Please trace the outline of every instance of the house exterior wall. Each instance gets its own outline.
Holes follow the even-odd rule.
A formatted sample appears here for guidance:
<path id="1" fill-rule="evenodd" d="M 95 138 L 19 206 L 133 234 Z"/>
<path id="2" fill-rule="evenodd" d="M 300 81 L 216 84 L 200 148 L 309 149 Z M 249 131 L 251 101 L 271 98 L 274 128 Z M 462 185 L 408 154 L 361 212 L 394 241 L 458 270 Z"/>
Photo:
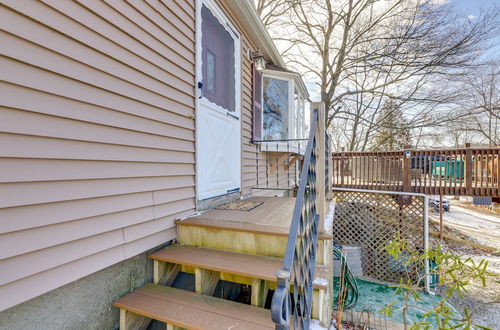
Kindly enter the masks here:
<path id="1" fill-rule="evenodd" d="M 2 0 L 0 9 L 0 201 L 0 312 L 10 308 L 38 296 L 118 264 L 127 264 L 127 260 L 176 238 L 174 219 L 192 214 L 196 209 L 195 174 L 195 0 L 98 1 Z M 241 78 L 242 195 L 250 195 L 257 178 L 256 158 L 265 165 L 267 154 L 256 151 L 250 141 L 252 137 L 252 63 L 246 55 L 249 48 L 257 49 L 223 0 L 217 2 L 241 33 Z M 266 175 L 261 167 L 259 176 Z"/>
<path id="2" fill-rule="evenodd" d="M 152 282 L 153 265 L 147 254 L 152 251 L 148 251 L 120 262 L 80 279 L 8 309 L 0 312 L 0 330 L 78 329 L 93 330 L 117 329 L 119 325 L 119 309 L 111 306 L 113 302 L 148 282 Z"/>
<path id="3" fill-rule="evenodd" d="M 0 311 L 8 308 L 139 254 L 176 237 L 174 219 L 195 212 L 194 122 L 195 0 L 101 1 L 33 1 L 4 0 L 0 8 Z"/>

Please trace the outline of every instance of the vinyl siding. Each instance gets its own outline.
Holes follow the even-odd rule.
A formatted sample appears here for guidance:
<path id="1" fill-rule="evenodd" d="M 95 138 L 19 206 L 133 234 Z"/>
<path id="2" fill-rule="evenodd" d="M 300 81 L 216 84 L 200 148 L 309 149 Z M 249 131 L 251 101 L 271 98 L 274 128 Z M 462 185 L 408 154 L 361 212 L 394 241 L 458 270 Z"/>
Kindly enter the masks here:
<path id="1" fill-rule="evenodd" d="M 67 1 L 30 1 L 4 0 L 0 6 L 0 295 L 0 311 L 133 256 L 173 239 L 177 235 L 173 220 L 195 212 L 195 160 L 194 121 L 189 117 L 194 114 L 195 0 Z"/>
<path id="2" fill-rule="evenodd" d="M 34 1 L 1 0 L 0 9 L 0 295 L 0 311 L 138 254 L 175 238 L 174 220 L 195 212 L 195 125 L 192 117 L 195 113 L 195 0 L 65 1 L 52 0 Z M 257 182 L 266 176 L 262 166 L 257 174 L 256 161 L 266 164 L 266 153 L 257 152 L 250 142 L 252 135 L 252 79 L 251 62 L 246 55 L 248 48 L 257 49 L 222 0 L 218 2 L 241 33 L 242 86 L 241 90 L 242 194 L 249 195 Z M 280 181 L 288 175 L 280 171 Z"/>

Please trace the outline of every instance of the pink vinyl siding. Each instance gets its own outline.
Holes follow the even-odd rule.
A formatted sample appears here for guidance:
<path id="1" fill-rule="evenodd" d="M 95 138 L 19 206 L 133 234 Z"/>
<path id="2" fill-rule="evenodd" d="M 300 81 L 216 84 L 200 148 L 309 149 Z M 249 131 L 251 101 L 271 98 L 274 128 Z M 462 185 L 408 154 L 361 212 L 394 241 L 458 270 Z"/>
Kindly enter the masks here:
<path id="1" fill-rule="evenodd" d="M 190 214 L 195 211 L 194 122 L 190 117 L 194 114 L 194 26 L 195 0 L 99 1 L 29 1 L 5 0 L 0 9 L 0 181 L 0 306 L 3 310 L 171 240 L 176 236 L 174 219 Z"/>
<path id="2" fill-rule="evenodd" d="M 193 119 L 195 102 L 195 0 L 145 0 L 115 1 L 3 0 L 0 9 L 0 298 L 0 311 L 138 254 L 175 238 L 174 220 L 195 212 L 195 136 Z M 257 49 L 229 10 L 225 10 L 241 34 L 242 90 L 242 193 L 247 196 L 256 182 L 255 147 L 249 143 L 252 137 L 252 65 L 246 54 L 248 48 Z M 265 163 L 265 153 L 258 153 L 259 162 Z M 223 0 L 220 7 L 227 9 Z"/>

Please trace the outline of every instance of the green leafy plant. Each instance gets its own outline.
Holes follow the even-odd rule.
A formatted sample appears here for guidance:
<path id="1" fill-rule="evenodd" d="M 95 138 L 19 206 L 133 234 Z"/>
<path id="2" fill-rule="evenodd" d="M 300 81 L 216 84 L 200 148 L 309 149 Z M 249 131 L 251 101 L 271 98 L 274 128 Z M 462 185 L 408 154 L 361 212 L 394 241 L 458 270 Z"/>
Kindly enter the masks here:
<path id="1" fill-rule="evenodd" d="M 475 262 L 471 257 L 465 258 L 451 251 L 445 251 L 438 247 L 421 251 L 411 247 L 408 240 L 401 238 L 398 234 L 383 250 L 387 253 L 397 262 L 403 265 L 404 272 L 399 284 L 394 286 L 403 299 L 403 306 L 397 310 L 394 302 L 385 306 L 380 312 L 390 317 L 396 312 L 401 312 L 403 317 L 405 329 L 415 330 L 420 329 L 430 329 L 434 327 L 427 321 L 434 319 L 439 329 L 490 329 L 473 323 L 470 311 L 465 307 L 463 316 L 456 314 L 445 301 L 455 293 L 462 297 L 464 293 L 468 292 L 467 287 L 471 282 L 480 281 L 482 285 L 486 287 L 487 279 L 496 275 L 487 270 L 488 262 L 483 259 L 479 262 Z M 446 287 L 445 295 L 437 305 L 431 310 L 427 310 L 413 303 L 422 300 L 422 294 L 425 289 L 421 285 L 426 277 L 437 276 L 439 280 L 439 284 Z M 423 314 L 423 320 L 409 325 L 408 314 L 410 308 L 420 310 Z M 427 260 L 433 260 L 437 266 L 431 268 L 426 272 L 423 266 Z"/>

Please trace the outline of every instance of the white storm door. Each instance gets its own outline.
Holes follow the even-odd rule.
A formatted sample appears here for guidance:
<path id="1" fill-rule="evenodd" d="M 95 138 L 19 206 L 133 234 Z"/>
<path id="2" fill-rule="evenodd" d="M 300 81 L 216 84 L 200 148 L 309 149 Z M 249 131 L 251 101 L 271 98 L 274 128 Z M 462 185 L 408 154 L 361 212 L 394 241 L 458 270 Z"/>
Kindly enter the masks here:
<path id="1" fill-rule="evenodd" d="M 198 92 L 196 138 L 197 162 L 196 161 L 198 199 L 200 200 L 222 195 L 240 190 L 241 161 L 240 110 L 240 48 L 239 37 L 221 11 L 210 1 L 200 1 L 198 10 L 197 51 L 197 70 Z"/>

